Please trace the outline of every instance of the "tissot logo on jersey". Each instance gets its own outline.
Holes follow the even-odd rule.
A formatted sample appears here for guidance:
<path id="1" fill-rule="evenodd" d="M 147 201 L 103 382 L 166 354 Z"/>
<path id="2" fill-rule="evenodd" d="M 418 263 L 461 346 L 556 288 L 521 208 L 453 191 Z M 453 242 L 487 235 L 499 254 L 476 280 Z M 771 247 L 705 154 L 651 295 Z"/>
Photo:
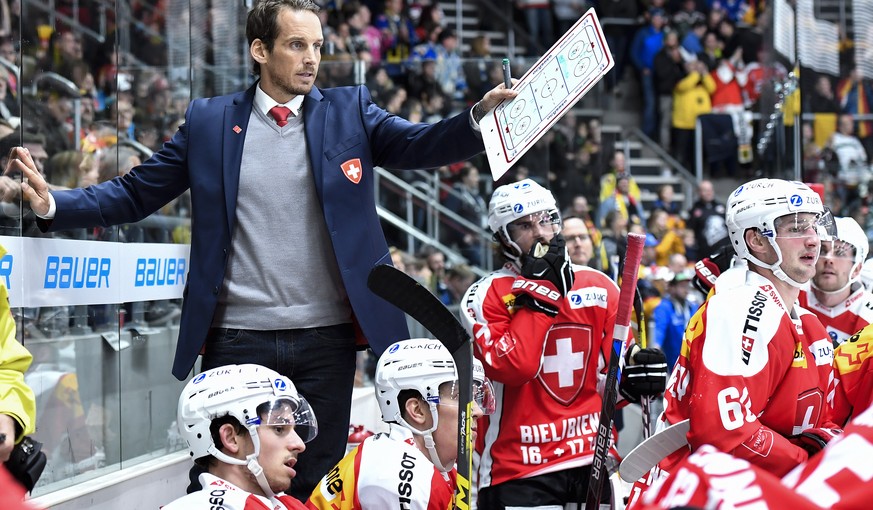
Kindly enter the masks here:
<path id="1" fill-rule="evenodd" d="M 401 469 L 399 473 L 398 496 L 399 508 L 404 509 L 410 508 L 412 489 L 412 481 L 414 477 L 415 457 L 404 451 L 401 463 Z"/>
<path id="2" fill-rule="evenodd" d="M 224 496 L 228 490 L 220 489 L 212 489 L 209 494 L 210 496 L 208 502 L 212 505 L 209 510 L 224 510 Z"/>
<path id="3" fill-rule="evenodd" d="M 754 337 L 749 335 L 757 330 L 763 310 L 768 297 L 758 289 L 748 309 L 743 329 L 743 333 L 741 342 L 742 356 L 742 361 L 748 366 L 751 354 L 755 341 Z"/>

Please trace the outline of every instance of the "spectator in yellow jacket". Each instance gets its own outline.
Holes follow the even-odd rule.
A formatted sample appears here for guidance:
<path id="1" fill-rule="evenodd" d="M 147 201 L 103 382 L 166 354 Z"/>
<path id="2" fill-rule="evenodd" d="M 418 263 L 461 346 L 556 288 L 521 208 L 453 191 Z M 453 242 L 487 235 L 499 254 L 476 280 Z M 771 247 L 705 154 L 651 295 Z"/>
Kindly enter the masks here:
<path id="1" fill-rule="evenodd" d="M 658 266 L 667 266 L 672 255 L 685 253 L 683 229 L 674 224 L 671 224 L 669 214 L 662 209 L 654 209 L 650 213 L 647 223 L 647 232 L 651 234 L 656 238 L 658 243 L 655 247 L 655 264 Z"/>
<path id="2" fill-rule="evenodd" d="M 694 133 L 696 121 L 699 115 L 711 112 L 711 94 L 716 90 L 716 85 L 705 64 L 699 60 L 684 63 L 687 75 L 677 83 L 674 89 L 672 120 L 674 145 L 673 149 L 680 163 L 687 168 L 693 169 L 694 153 Z"/>
<path id="3" fill-rule="evenodd" d="M 626 175 L 628 178 L 628 187 L 627 194 L 631 197 L 638 203 L 642 203 L 641 198 L 641 192 L 637 183 L 630 173 L 624 152 L 619 149 L 614 152 L 609 164 L 611 168 L 600 178 L 600 195 L 599 199 L 601 204 L 610 197 L 614 195 L 616 187 L 618 175 Z"/>

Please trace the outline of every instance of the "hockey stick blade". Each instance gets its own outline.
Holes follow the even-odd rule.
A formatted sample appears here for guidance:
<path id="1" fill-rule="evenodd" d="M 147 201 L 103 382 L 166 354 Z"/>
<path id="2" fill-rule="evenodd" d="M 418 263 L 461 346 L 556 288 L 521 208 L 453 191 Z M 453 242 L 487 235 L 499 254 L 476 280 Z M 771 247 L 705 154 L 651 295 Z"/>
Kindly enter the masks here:
<path id="1" fill-rule="evenodd" d="M 645 238 L 642 234 L 629 233 L 627 237 L 627 245 L 614 328 L 613 348 L 610 356 L 597 432 L 594 455 L 592 461 L 585 508 L 589 510 L 596 510 L 599 506 L 603 487 L 607 482 L 608 475 L 606 461 L 612 436 L 612 426 L 617 396 L 619 376 L 619 365 L 624 343 L 628 337 L 631 310 L 638 277 L 638 271 Z"/>
<path id="2" fill-rule="evenodd" d="M 459 380 L 458 447 L 457 456 L 457 480 L 454 498 L 454 508 L 461 510 L 469 510 L 471 506 L 472 439 L 471 433 L 473 414 L 473 352 L 470 336 L 458 320 L 439 300 L 435 295 L 408 275 L 390 265 L 380 265 L 373 268 L 368 276 L 368 288 L 375 294 L 401 310 L 423 326 L 452 353 Z"/>
<path id="3" fill-rule="evenodd" d="M 466 330 L 457 319 L 439 300 L 432 292 L 403 272 L 390 265 L 380 265 L 375 267 L 370 271 L 367 284 L 369 289 L 375 294 L 398 308 L 418 322 L 434 335 L 452 353 L 470 342 L 470 338 Z"/>
<path id="4" fill-rule="evenodd" d="M 690 429 L 690 423 L 687 419 L 670 426 L 653 435 L 635 447 L 632 451 L 628 453 L 622 461 L 619 468 L 619 475 L 622 480 L 631 483 L 641 478 L 662 460 L 677 450 L 687 445 L 687 434 Z"/>

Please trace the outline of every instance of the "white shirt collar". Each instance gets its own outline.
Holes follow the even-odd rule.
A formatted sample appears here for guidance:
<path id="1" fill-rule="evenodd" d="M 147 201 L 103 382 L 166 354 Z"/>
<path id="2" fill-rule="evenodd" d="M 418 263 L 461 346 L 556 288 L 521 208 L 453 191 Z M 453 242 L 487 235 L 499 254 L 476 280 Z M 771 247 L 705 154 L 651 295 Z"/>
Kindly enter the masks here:
<path id="1" fill-rule="evenodd" d="M 254 104 L 254 108 L 259 110 L 270 119 L 268 111 L 276 105 L 287 106 L 295 116 L 299 115 L 300 110 L 304 99 L 303 95 L 294 96 L 288 103 L 279 103 L 273 99 L 261 88 L 260 83 L 258 83 L 255 93 Z"/>

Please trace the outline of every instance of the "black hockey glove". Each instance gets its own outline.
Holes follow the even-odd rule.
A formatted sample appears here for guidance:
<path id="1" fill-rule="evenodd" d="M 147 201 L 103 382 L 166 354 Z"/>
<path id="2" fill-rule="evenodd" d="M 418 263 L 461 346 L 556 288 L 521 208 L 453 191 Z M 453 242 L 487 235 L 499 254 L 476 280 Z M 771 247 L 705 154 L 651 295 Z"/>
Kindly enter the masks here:
<path id="1" fill-rule="evenodd" d="M 665 391 L 667 378 L 667 370 L 666 357 L 660 349 L 654 348 L 641 349 L 636 344 L 627 350 L 625 367 L 623 368 L 619 388 L 621 394 L 628 402 L 639 403 L 641 396 L 657 396 Z"/>
<path id="2" fill-rule="evenodd" d="M 807 451 L 808 455 L 811 457 L 826 447 L 829 441 L 842 433 L 842 430 L 837 428 L 815 428 L 802 430 L 800 434 L 788 437 L 791 442 Z"/>
<path id="3" fill-rule="evenodd" d="M 552 317 L 556 316 L 564 297 L 572 286 L 574 277 L 563 236 L 556 234 L 550 243 L 545 253 L 540 253 L 543 249 L 542 245 L 536 244 L 531 248 L 530 252 L 522 257 L 521 275 L 513 283 L 512 291 L 516 296 L 516 303 L 546 314 Z"/>

